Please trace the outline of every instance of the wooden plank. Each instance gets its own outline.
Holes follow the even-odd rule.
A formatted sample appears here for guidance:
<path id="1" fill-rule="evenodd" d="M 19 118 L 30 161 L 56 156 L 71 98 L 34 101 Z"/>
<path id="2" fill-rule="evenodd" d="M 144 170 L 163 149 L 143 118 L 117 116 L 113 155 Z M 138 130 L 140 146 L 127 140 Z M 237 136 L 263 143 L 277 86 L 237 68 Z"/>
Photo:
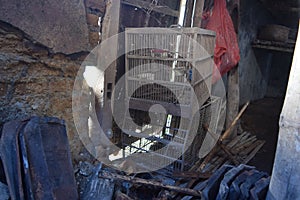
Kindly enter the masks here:
<path id="1" fill-rule="evenodd" d="M 220 144 L 221 147 L 226 154 L 232 162 L 236 165 L 240 164 L 240 162 L 235 158 L 230 150 L 226 148 L 227 147 L 222 144 Z"/>
<path id="2" fill-rule="evenodd" d="M 186 12 L 184 20 L 184 27 L 191 27 L 192 15 L 193 14 L 194 0 L 188 0 L 186 6 Z"/>
<path id="3" fill-rule="evenodd" d="M 129 176 L 125 176 L 113 173 L 106 172 L 102 172 L 99 176 L 101 178 L 117 180 L 121 181 L 125 181 L 129 182 L 133 184 L 139 184 L 146 185 L 159 188 L 163 188 L 181 193 L 199 197 L 201 196 L 201 191 L 199 191 L 187 188 L 183 188 L 176 186 L 167 185 L 162 183 L 150 180 L 143 179 L 139 178 L 134 178 Z"/>
<path id="4" fill-rule="evenodd" d="M 227 158 L 225 155 L 224 157 L 220 157 L 217 161 L 217 162 L 214 163 L 214 167 L 208 171 L 211 173 L 213 173 L 219 169 L 219 167 L 220 167 L 227 161 L 226 157 Z"/>
<path id="5" fill-rule="evenodd" d="M 233 68 L 228 72 L 228 83 L 227 100 L 227 104 L 226 123 L 226 128 L 229 128 L 230 125 L 234 119 L 234 118 L 237 114 L 239 109 L 239 77 L 238 68 L 237 66 Z M 237 134 L 237 127 L 234 127 L 231 132 L 229 138 L 235 137 Z"/>
<path id="6" fill-rule="evenodd" d="M 283 52 L 292 53 L 294 52 L 294 49 L 286 47 L 281 47 L 269 45 L 263 44 L 252 44 L 253 49 L 254 48 L 257 48 L 271 50 Z"/>
<path id="7" fill-rule="evenodd" d="M 238 153 L 239 151 L 243 149 L 248 147 L 250 145 L 257 140 L 256 136 L 250 136 L 250 137 L 246 139 L 243 141 L 242 141 L 232 148 L 232 152 Z"/>
<path id="8" fill-rule="evenodd" d="M 236 137 L 226 145 L 228 148 L 231 148 L 237 144 L 243 137 L 247 136 L 247 138 L 249 133 L 245 132 L 240 135 Z"/>
<path id="9" fill-rule="evenodd" d="M 219 157 L 217 154 L 215 157 L 214 155 L 214 159 L 213 157 L 203 170 L 204 171 L 202 172 L 207 171 L 207 169 L 209 169 L 219 158 Z"/>
<path id="10" fill-rule="evenodd" d="M 227 128 L 227 129 L 221 137 L 220 140 L 222 142 L 229 137 L 230 137 L 234 136 L 232 134 L 232 130 L 233 131 L 235 126 L 242 115 L 248 106 L 249 104 L 249 102 L 247 102 L 242 108 L 240 111 L 233 120 L 232 119 L 230 123 Z M 228 117 L 232 118 L 231 113 L 229 117 L 228 115 Z M 234 135 L 236 138 L 236 134 Z M 232 99 L 233 101 L 235 100 L 233 99 Z M 227 102 L 229 101 L 228 99 Z M 229 91 L 228 92 L 229 94 Z"/>
<path id="11" fill-rule="evenodd" d="M 195 9 L 194 15 L 193 18 L 193 27 L 201 27 L 201 23 L 203 10 L 204 4 L 204 0 L 196 0 Z"/>
<path id="12" fill-rule="evenodd" d="M 220 141 L 222 142 L 229 137 L 232 137 L 232 131 L 240 118 L 241 118 L 242 115 L 245 111 L 249 104 L 249 102 L 247 102 L 236 116 L 228 126 L 226 130 L 222 136 L 221 135 Z M 228 103 L 228 100 L 227 101 Z M 230 117 L 231 119 L 231 116 Z M 235 136 L 236 138 L 236 135 Z"/>
<path id="13" fill-rule="evenodd" d="M 293 41 L 291 43 L 290 41 L 286 42 L 269 41 L 265 40 L 260 40 L 256 39 L 252 44 L 252 47 L 257 48 L 272 50 L 277 51 L 292 53 L 294 52 L 295 44 Z"/>
<path id="14" fill-rule="evenodd" d="M 239 161 L 235 159 L 235 158 L 232 153 L 230 149 L 229 149 L 223 144 L 219 142 L 216 144 L 219 145 L 221 148 L 227 155 L 234 164 L 237 165 L 239 164 Z M 209 128 L 210 127 L 205 127 L 205 128 L 209 134 L 213 137 L 214 137 L 215 140 L 218 140 L 218 138 L 217 138 L 215 133 L 212 132 Z"/>
<path id="15" fill-rule="evenodd" d="M 201 171 L 203 170 L 210 161 L 220 149 L 221 148 L 217 145 L 216 145 L 205 158 L 201 164 L 199 168 Z"/>
<path id="16" fill-rule="evenodd" d="M 227 91 L 227 103 L 226 124 L 226 128 L 228 129 L 234 118 L 237 114 L 239 109 L 240 100 L 239 83 L 239 71 L 238 65 L 237 65 L 228 72 Z M 239 11 L 238 9 L 236 14 L 234 11 L 236 9 L 232 9 L 230 15 L 234 24 L 233 24 L 236 29 L 236 34 L 238 34 L 239 22 Z M 237 127 L 234 127 L 231 132 L 229 136 L 229 138 L 231 138 L 237 136 Z"/>
<path id="17" fill-rule="evenodd" d="M 249 104 L 249 102 L 247 102 L 240 111 L 234 119 L 228 128 L 220 138 L 218 142 L 222 144 L 222 143 L 230 134 L 233 128 L 236 124 L 237 122 L 240 118 L 243 113 L 246 109 Z M 202 162 L 200 166 L 200 170 L 203 170 L 206 165 L 214 156 L 219 150 L 220 149 L 219 145 L 216 145 L 209 153 L 205 158 L 203 162 Z"/>
<path id="18" fill-rule="evenodd" d="M 254 143 L 243 150 L 240 151 L 239 155 L 243 156 L 247 155 L 256 147 L 261 144 L 262 141 L 258 140 L 254 142 Z"/>
<path id="19" fill-rule="evenodd" d="M 195 171 L 187 171 L 185 172 L 175 172 L 173 173 L 173 177 L 182 178 L 186 179 L 186 178 L 190 179 L 194 178 L 192 179 L 207 179 L 213 174 L 207 173 L 203 173 Z"/>
<path id="20" fill-rule="evenodd" d="M 127 5 L 133 6 L 142 9 L 148 9 L 162 14 L 171 16 L 175 17 L 179 17 L 179 11 L 174 10 L 170 8 L 167 6 L 155 5 L 151 5 L 151 2 L 148 2 L 140 0 L 122 0 L 121 3 Z"/>
<path id="21" fill-rule="evenodd" d="M 243 161 L 243 164 L 247 164 L 256 154 L 261 148 L 265 143 L 265 141 L 260 141 L 262 142 L 258 145 L 257 146 L 248 156 L 249 157 L 245 157 L 247 158 Z"/>
<path id="22" fill-rule="evenodd" d="M 114 60 L 110 65 L 105 71 L 104 80 L 104 102 L 102 110 L 101 109 L 100 120 L 101 126 L 105 134 L 112 130 L 112 113 L 111 106 L 112 100 L 111 102 L 112 90 L 114 89 L 115 85 L 117 62 L 116 60 L 118 52 L 118 38 L 117 38 L 109 43 L 110 47 L 106 48 L 109 59 L 104 55 L 98 55 L 98 63 L 109 62 L 111 58 Z M 102 42 L 109 38 L 118 34 L 119 32 L 119 28 L 120 6 L 120 0 L 107 0 L 106 7 L 106 12 L 103 20 L 102 29 Z"/>

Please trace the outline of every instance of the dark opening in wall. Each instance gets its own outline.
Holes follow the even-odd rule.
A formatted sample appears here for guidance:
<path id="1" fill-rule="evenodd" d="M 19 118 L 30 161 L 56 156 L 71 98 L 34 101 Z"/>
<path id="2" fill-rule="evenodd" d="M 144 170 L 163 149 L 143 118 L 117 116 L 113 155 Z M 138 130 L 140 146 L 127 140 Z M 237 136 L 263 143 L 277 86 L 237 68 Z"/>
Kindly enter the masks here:
<path id="1" fill-rule="evenodd" d="M 241 0 L 239 35 L 239 43 L 241 56 L 241 60 L 239 64 L 241 101 L 241 105 L 250 99 L 251 103 L 243 116 L 241 122 L 243 129 L 255 134 L 258 138 L 266 141 L 264 146 L 250 163 L 260 169 L 271 173 L 273 165 L 277 142 L 279 128 L 278 125 L 289 77 L 293 56 L 293 52 L 295 41 L 295 37 L 290 37 L 294 34 L 299 18 L 290 13 L 284 13 L 283 10 L 286 10 L 292 0 L 286 0 L 281 8 L 282 12 L 277 12 L 279 1 L 259 0 Z M 260 38 L 259 36 L 264 26 L 269 24 L 284 25 L 290 30 L 289 38 L 285 41 L 279 41 L 271 35 L 270 38 Z M 269 34 L 275 34 L 276 29 Z"/>
<path id="2" fill-rule="evenodd" d="M 268 85 L 265 97 L 278 97 L 283 98 L 285 95 L 286 90 L 288 82 L 289 75 L 292 62 L 292 57 L 293 57 L 291 53 L 273 52 L 271 67 L 269 71 Z"/>

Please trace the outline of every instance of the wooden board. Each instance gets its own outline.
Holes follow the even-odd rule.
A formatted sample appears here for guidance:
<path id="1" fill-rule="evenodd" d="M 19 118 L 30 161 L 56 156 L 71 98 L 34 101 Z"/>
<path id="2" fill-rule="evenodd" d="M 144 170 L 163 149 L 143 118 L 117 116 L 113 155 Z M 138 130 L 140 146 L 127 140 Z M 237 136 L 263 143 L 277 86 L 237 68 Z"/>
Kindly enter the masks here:
<path id="1" fill-rule="evenodd" d="M 112 91 L 115 85 L 116 71 L 117 65 L 117 61 L 115 60 L 110 65 L 105 71 L 104 84 L 104 104 L 102 109 L 101 107 L 101 111 L 100 118 L 99 115 L 101 126 L 105 134 L 112 129 L 112 113 L 111 106 L 112 100 L 111 102 Z M 107 0 L 105 18 L 104 16 L 102 27 L 102 42 L 111 37 L 119 33 L 119 27 L 120 5 L 120 0 Z M 110 46 L 107 50 L 108 57 L 111 58 L 116 59 L 118 51 L 118 40 L 116 37 L 116 40 L 110 41 Z M 108 58 L 104 55 L 98 55 L 98 64 L 105 62 L 102 60 Z M 104 61 L 109 62 L 110 60 Z"/>

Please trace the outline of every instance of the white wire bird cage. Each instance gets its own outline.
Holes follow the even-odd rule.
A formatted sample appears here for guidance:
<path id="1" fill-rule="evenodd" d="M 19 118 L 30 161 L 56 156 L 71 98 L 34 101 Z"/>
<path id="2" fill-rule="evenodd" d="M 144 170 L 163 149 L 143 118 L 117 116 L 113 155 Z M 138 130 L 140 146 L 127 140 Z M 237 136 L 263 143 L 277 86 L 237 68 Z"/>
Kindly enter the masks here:
<path id="1" fill-rule="evenodd" d="M 191 132 L 205 136 L 206 131 L 202 129 L 203 124 L 209 122 L 213 131 L 217 127 L 217 123 L 219 115 L 220 98 L 210 96 L 213 67 L 213 56 L 215 44 L 215 32 L 197 28 L 129 28 L 125 30 L 126 51 L 125 72 L 126 101 L 130 101 L 129 106 L 130 110 L 125 115 L 122 130 L 125 130 L 122 136 L 123 156 L 126 157 L 136 153 L 147 152 L 151 156 L 144 161 L 161 166 L 171 162 L 173 163 L 170 169 L 175 170 L 182 170 L 195 160 L 195 151 L 188 150 L 187 141 L 192 140 L 195 136 Z M 141 122 L 143 124 L 127 123 L 127 120 L 138 119 L 145 119 L 150 107 L 155 104 L 159 104 L 164 106 L 166 113 L 154 113 L 160 115 L 159 119 L 165 119 L 157 122 Z M 193 109 L 196 104 L 200 107 L 200 122 L 193 121 Z M 199 129 L 195 131 L 190 131 L 192 123 L 199 123 Z M 182 126 L 179 129 L 179 122 Z M 181 108 L 185 108 L 184 113 Z M 166 120 L 166 124 L 161 122 Z"/>
<path id="2" fill-rule="evenodd" d="M 211 31 L 198 28 L 144 28 L 129 28 L 125 30 L 126 52 L 126 81 L 127 95 L 132 99 L 145 100 L 158 102 L 161 101 L 170 103 L 174 103 L 174 95 L 179 102 L 189 104 L 191 99 L 191 90 L 193 89 L 197 96 L 199 105 L 201 105 L 209 98 L 211 89 L 211 82 L 213 67 L 213 57 L 215 42 L 215 33 Z M 165 88 L 171 88 L 168 92 Z M 142 85 L 146 86 L 140 87 Z"/>

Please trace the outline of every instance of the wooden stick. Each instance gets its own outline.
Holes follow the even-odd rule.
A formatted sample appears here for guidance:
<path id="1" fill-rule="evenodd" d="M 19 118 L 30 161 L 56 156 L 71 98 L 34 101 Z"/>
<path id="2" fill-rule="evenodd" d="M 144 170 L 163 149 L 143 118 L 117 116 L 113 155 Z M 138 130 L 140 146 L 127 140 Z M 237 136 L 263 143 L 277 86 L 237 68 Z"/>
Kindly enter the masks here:
<path id="1" fill-rule="evenodd" d="M 179 193 L 181 193 L 188 194 L 188 195 L 200 197 L 201 195 L 201 191 L 199 191 L 187 188 L 182 188 L 180 187 L 163 184 L 159 182 L 155 181 L 138 178 L 128 177 L 130 176 L 125 176 L 113 173 L 105 172 L 103 172 L 99 174 L 100 179 L 101 178 L 110 179 L 116 180 L 127 181 L 134 184 L 139 184 L 162 188 L 178 192 Z"/>
<path id="2" fill-rule="evenodd" d="M 173 173 L 173 177 L 182 178 L 186 178 L 190 179 L 194 178 L 199 179 L 207 179 L 213 174 L 209 173 L 203 173 L 195 171 L 188 171 L 184 172 L 175 172 Z"/>
<path id="3" fill-rule="evenodd" d="M 248 156 L 243 162 L 243 164 L 247 164 L 255 155 L 265 143 L 265 141 L 261 141 L 261 145 L 260 143 Z"/>
<path id="4" fill-rule="evenodd" d="M 236 124 L 244 112 L 248 106 L 249 104 L 249 100 L 243 107 L 238 114 L 229 127 L 224 133 L 221 137 L 220 140 L 221 142 L 228 137 L 231 132 L 233 128 Z"/>
<path id="5" fill-rule="evenodd" d="M 207 164 L 219 150 L 219 146 L 217 145 L 216 145 L 205 158 L 203 162 L 201 164 L 199 168 L 201 172 Z"/>
<path id="6" fill-rule="evenodd" d="M 195 9 L 195 12 L 193 18 L 193 27 L 201 27 L 201 22 L 203 10 L 204 4 L 204 0 L 197 0 L 195 6 L 194 11 Z"/>
<path id="7" fill-rule="evenodd" d="M 251 145 L 246 148 L 242 149 L 239 151 L 239 155 L 244 156 L 248 155 L 251 151 L 261 144 L 261 141 L 259 140 L 256 141 L 251 144 Z"/>
<path id="8" fill-rule="evenodd" d="M 241 116 L 248 106 L 249 104 L 249 102 L 247 102 L 243 107 L 236 117 L 235 118 L 229 127 L 224 133 L 221 137 L 218 142 L 221 143 L 222 143 L 222 141 L 228 137 L 232 129 L 236 124 L 238 120 L 239 120 Z M 203 170 L 206 165 L 214 155 L 219 149 L 219 145 L 215 146 L 214 147 L 201 164 L 200 166 L 200 170 Z"/>
<path id="9" fill-rule="evenodd" d="M 219 145 L 224 152 L 225 152 L 232 162 L 236 165 L 240 164 L 235 158 L 230 150 L 231 149 L 229 149 L 223 144 L 219 142 L 216 144 Z M 214 134 L 206 124 L 204 127 L 211 136 L 215 138 L 214 139 L 218 140 L 215 133 Z"/>
<path id="10" fill-rule="evenodd" d="M 224 145 L 221 143 L 219 144 L 222 149 L 227 155 L 234 164 L 235 165 L 239 165 L 240 163 L 233 155 L 229 149 Z"/>
<path id="11" fill-rule="evenodd" d="M 227 147 L 232 149 L 235 145 L 237 145 L 238 142 L 247 134 L 249 133 L 245 132 L 243 133 L 240 135 L 239 135 L 232 140 L 227 144 L 226 145 Z"/>
<path id="12" fill-rule="evenodd" d="M 210 134 L 217 140 L 218 140 L 218 144 L 222 144 L 224 146 L 222 143 L 223 140 L 227 138 L 232 129 L 236 124 L 237 122 L 240 118 L 243 113 L 246 109 L 249 104 L 249 102 L 247 102 L 243 107 L 231 124 L 220 139 L 217 139 L 215 135 L 214 134 Z M 220 145 L 216 145 L 205 158 L 196 171 L 202 171 L 205 167 L 207 164 L 220 149 Z M 197 180 L 193 179 L 189 182 L 188 187 L 191 187 L 196 181 Z M 232 159 L 235 164 L 239 162 L 232 156 Z M 227 151 L 223 149 L 225 152 L 226 154 L 226 152 Z M 195 170 L 194 166 L 192 169 Z M 229 158 L 231 157 L 228 154 Z M 231 153 L 229 152 L 227 152 L 227 153 Z M 209 130 L 208 132 L 210 133 Z M 222 142 L 221 140 L 222 138 Z"/>

